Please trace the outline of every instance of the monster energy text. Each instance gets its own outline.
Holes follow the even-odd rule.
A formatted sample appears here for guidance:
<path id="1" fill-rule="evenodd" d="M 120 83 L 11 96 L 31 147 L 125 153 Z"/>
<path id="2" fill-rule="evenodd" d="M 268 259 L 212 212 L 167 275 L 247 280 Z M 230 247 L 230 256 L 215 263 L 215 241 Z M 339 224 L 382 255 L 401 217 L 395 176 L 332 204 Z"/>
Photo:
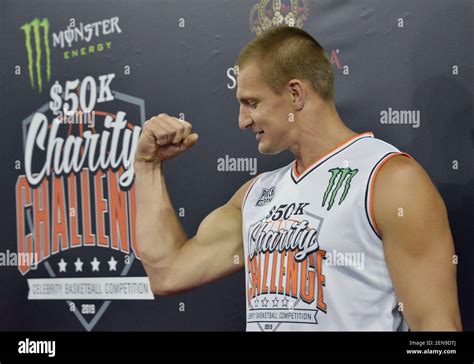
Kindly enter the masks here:
<path id="1" fill-rule="evenodd" d="M 111 34 L 116 32 L 121 33 L 122 31 L 118 25 L 119 21 L 119 17 L 113 17 L 113 18 L 101 20 L 93 23 L 85 24 L 85 25 L 81 22 L 76 26 L 74 19 L 71 19 L 68 28 L 57 33 L 53 33 L 53 48 L 58 45 L 62 48 L 64 48 L 66 42 L 69 48 L 71 48 L 73 42 L 77 42 L 81 41 L 90 42 L 93 36 L 97 38 L 103 35 Z"/>

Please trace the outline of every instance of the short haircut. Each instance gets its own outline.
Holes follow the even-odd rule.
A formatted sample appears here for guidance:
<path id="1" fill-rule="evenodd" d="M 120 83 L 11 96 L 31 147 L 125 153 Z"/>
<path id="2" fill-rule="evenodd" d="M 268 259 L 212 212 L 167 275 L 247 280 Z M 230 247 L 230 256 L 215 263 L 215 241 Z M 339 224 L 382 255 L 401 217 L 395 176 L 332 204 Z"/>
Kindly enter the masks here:
<path id="1" fill-rule="evenodd" d="M 334 78 L 331 64 L 323 48 L 318 41 L 305 31 L 296 27 L 280 26 L 262 33 L 255 38 L 242 49 L 237 59 L 236 64 L 241 70 L 246 64 L 256 61 L 263 78 L 276 94 L 280 95 L 288 82 L 292 79 L 309 80 L 317 94 L 324 100 L 334 102 Z"/>

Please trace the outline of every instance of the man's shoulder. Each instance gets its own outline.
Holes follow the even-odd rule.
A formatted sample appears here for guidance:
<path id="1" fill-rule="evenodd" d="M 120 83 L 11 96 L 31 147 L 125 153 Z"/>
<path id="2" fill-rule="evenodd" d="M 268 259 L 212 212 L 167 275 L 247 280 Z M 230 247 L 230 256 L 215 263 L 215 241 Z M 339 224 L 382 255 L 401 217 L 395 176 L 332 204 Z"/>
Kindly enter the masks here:
<path id="1" fill-rule="evenodd" d="M 438 199 L 439 195 L 436 188 L 429 175 L 419 163 L 411 157 L 407 158 L 407 154 L 397 154 L 385 163 L 381 167 L 376 179 L 374 189 L 374 200 L 375 208 L 386 206 L 391 210 L 396 206 L 400 207 L 415 204 L 425 204 L 432 199 Z"/>
<path id="2" fill-rule="evenodd" d="M 267 178 L 271 177 L 280 176 L 284 175 L 293 168 L 295 162 L 293 159 L 291 162 L 283 166 L 273 170 L 267 171 L 260 173 L 257 177 L 263 178 Z"/>
<path id="3" fill-rule="evenodd" d="M 279 175 L 284 175 L 291 168 L 295 161 L 292 162 L 282 167 L 273 170 L 262 172 L 258 174 L 249 180 L 244 183 L 236 192 L 229 202 L 230 202 L 235 206 L 241 209 L 243 205 L 245 199 L 247 195 L 253 186 L 259 181 L 265 180 L 268 178 L 278 178 Z"/>
<path id="4" fill-rule="evenodd" d="M 427 174 L 422 167 L 413 158 L 406 154 L 402 153 L 395 154 L 382 165 L 377 176 L 377 181 L 379 185 L 392 187 L 408 185 L 415 180 L 422 180 L 422 182 L 426 182 L 423 177 Z"/>
<path id="5" fill-rule="evenodd" d="M 386 152 L 388 152 L 399 151 L 399 150 L 396 146 L 385 140 L 374 137 L 370 138 L 365 138 L 361 139 L 358 141 L 359 149 L 368 153 L 373 152 L 380 151 L 381 153 Z"/>

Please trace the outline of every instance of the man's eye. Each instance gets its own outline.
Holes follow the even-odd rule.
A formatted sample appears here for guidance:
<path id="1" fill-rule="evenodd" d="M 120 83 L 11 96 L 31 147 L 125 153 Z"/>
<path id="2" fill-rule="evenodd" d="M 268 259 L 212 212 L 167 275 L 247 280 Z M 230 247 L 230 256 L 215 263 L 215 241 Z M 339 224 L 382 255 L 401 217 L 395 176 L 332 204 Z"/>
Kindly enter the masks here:
<path id="1" fill-rule="evenodd" d="M 249 103 L 249 106 L 253 108 L 256 108 L 257 104 L 256 102 L 252 103 Z"/>

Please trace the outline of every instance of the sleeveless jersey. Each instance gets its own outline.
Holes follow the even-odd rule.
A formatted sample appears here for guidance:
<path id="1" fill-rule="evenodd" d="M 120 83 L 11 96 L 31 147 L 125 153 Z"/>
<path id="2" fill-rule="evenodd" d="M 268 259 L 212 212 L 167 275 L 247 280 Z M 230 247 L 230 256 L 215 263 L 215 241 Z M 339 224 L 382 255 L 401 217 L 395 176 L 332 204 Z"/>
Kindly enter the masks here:
<path id="1" fill-rule="evenodd" d="M 368 132 L 356 136 L 343 143 L 311 165 L 298 176 L 295 161 L 285 167 L 258 175 L 247 191 L 242 204 L 242 218 L 245 259 L 247 331 L 282 331 L 377 330 L 395 331 L 408 330 L 403 318 L 384 257 L 383 243 L 373 217 L 372 206 L 372 195 L 375 178 L 380 167 L 389 159 L 397 155 L 411 157 Z"/>

